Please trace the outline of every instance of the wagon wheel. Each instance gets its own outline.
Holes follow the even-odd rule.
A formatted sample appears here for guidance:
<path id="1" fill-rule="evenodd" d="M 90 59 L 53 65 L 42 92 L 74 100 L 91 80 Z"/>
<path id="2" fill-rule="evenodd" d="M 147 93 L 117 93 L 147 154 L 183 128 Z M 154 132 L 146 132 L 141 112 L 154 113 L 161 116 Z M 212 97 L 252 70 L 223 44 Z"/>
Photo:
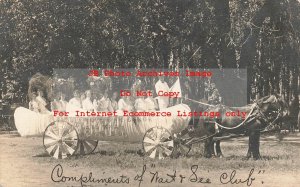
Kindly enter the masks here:
<path id="1" fill-rule="evenodd" d="M 78 135 L 76 130 L 75 127 L 68 123 L 64 121 L 58 121 L 52 123 L 48 125 L 44 133 L 43 140 L 43 144 L 45 149 L 49 155 L 57 159 L 63 159 L 73 155 L 76 150 L 78 146 Z"/>
<path id="2" fill-rule="evenodd" d="M 153 127 L 146 131 L 146 132 L 143 139 L 143 147 L 145 154 L 151 158 L 156 158 L 163 159 L 167 157 L 171 156 L 174 150 L 174 142 L 173 137 L 169 131 L 164 128 L 160 127 Z"/>
<path id="3" fill-rule="evenodd" d="M 82 155 L 86 155 L 92 153 L 96 148 L 98 144 L 98 140 L 90 139 L 79 139 L 77 154 L 78 153 Z"/>

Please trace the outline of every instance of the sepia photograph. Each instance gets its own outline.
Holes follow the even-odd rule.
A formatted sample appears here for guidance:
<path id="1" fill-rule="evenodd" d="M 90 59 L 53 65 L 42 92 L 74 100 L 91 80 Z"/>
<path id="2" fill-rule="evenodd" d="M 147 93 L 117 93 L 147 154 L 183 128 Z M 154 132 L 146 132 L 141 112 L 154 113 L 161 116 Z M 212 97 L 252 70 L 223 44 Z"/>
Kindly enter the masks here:
<path id="1" fill-rule="evenodd" d="M 50 0 L 0 0 L 0 187 L 99 187 L 103 186 L 136 187 L 202 186 L 271 187 L 296 187 L 300 185 L 300 0 Z"/>

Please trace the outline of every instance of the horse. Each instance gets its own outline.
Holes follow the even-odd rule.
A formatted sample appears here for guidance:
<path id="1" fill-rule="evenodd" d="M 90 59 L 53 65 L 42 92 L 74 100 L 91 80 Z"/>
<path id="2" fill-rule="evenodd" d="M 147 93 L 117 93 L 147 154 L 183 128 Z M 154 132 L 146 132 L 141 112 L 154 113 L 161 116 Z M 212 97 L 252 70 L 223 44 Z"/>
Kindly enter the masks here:
<path id="1" fill-rule="evenodd" d="M 279 96 L 275 95 L 270 95 L 272 96 L 267 96 L 256 101 L 254 104 L 241 107 L 236 107 L 232 108 L 222 105 L 211 106 L 205 111 L 211 113 L 209 112 L 219 113 L 220 115 L 214 118 L 208 117 L 202 117 L 198 119 L 196 124 L 194 124 L 194 130 L 192 131 L 186 130 L 191 137 L 206 137 L 204 144 L 204 156 L 208 158 L 212 157 L 214 154 L 214 143 L 213 138 L 220 136 L 227 133 L 234 134 L 241 134 L 249 136 L 248 150 L 247 154 L 247 158 L 253 157 L 255 159 L 260 159 L 259 145 L 260 147 L 260 133 L 267 128 L 268 130 L 274 127 L 287 113 L 287 106 L 285 102 Z M 236 111 L 238 110 L 241 112 L 245 112 L 249 115 L 243 119 L 239 117 L 226 117 L 225 114 L 226 111 Z M 222 156 L 220 145 L 220 140 L 216 140 L 216 152 L 217 156 Z"/>

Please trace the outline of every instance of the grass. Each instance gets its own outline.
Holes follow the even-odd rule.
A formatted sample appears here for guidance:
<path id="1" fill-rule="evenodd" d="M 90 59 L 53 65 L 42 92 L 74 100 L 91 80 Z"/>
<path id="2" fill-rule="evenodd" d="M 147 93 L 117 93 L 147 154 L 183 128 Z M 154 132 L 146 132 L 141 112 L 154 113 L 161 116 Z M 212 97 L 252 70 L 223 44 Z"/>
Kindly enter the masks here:
<path id="1" fill-rule="evenodd" d="M 188 157 L 182 157 L 175 159 L 171 158 L 167 158 L 163 160 L 154 160 L 150 158 L 141 156 L 141 144 L 119 143 L 99 144 L 97 148 L 93 154 L 83 156 L 77 155 L 71 157 L 63 160 L 57 160 L 47 157 L 41 147 L 35 147 L 35 152 L 42 153 L 36 157 L 38 162 L 63 163 L 69 166 L 79 166 L 91 168 L 103 168 L 140 169 L 143 164 L 155 165 L 156 168 L 164 168 L 171 169 L 175 168 L 180 169 L 187 169 L 196 164 L 200 167 L 207 170 L 234 169 L 253 168 L 251 167 L 262 168 L 270 170 L 283 170 L 281 171 L 290 170 L 288 171 L 300 169 L 300 161 L 299 157 L 300 153 L 299 144 L 295 144 L 283 141 L 263 141 L 260 148 L 262 159 L 256 161 L 252 159 L 246 159 L 247 145 L 247 139 L 243 138 L 233 140 L 221 143 L 222 150 L 225 157 L 221 158 L 205 158 L 202 156 L 203 150 L 203 145 L 201 144 L 194 145 Z"/>
<path id="2" fill-rule="evenodd" d="M 170 184 L 164 185 L 150 182 L 151 176 L 150 172 L 159 172 L 159 177 L 168 178 L 166 174 L 173 174 L 176 169 L 177 175 L 182 174 L 187 177 L 187 181 L 182 185 L 178 181 L 171 186 L 205 186 L 198 183 L 192 183 L 188 182 L 188 178 L 192 176 L 191 167 L 198 164 L 197 177 L 211 178 L 212 184 L 207 186 L 216 186 L 219 182 L 220 177 L 223 172 L 230 173 L 235 169 L 238 172 L 236 178 L 246 179 L 252 169 L 255 170 L 254 176 L 256 179 L 252 186 L 261 186 L 262 183 L 267 184 L 263 186 L 299 186 L 299 180 L 300 162 L 299 158 L 300 152 L 300 134 L 284 137 L 282 141 L 278 141 L 274 136 L 264 137 L 261 142 L 261 149 L 262 160 L 255 161 L 251 159 L 247 160 L 245 157 L 247 150 L 247 138 L 234 139 L 221 143 L 223 153 L 225 157 L 208 159 L 203 157 L 203 144 L 194 145 L 189 156 L 175 159 L 169 158 L 162 160 L 154 160 L 140 155 L 141 143 L 132 144 L 119 142 L 109 142 L 109 144 L 99 144 L 94 154 L 82 156 L 78 155 L 62 160 L 57 160 L 51 157 L 46 154 L 42 144 L 42 137 L 20 137 L 14 134 L 6 134 L 0 135 L 1 146 L 0 147 L 2 160 L 0 169 L 1 177 L 1 185 L 6 186 L 55 186 L 56 184 L 50 179 L 51 173 L 56 165 L 59 164 L 63 167 L 65 176 L 87 176 L 91 171 L 95 177 L 117 177 L 121 175 L 125 175 L 130 177 L 132 182 L 129 186 L 138 186 L 138 182 L 133 180 L 136 175 L 141 173 L 144 164 L 147 166 L 147 171 L 143 182 L 141 186 L 170 186 Z M 80 186 L 79 182 L 73 182 L 69 181 L 68 183 L 58 183 L 57 186 Z M 235 185 L 237 186 L 247 186 L 246 185 Z M 259 174 L 260 170 L 264 172 Z"/>

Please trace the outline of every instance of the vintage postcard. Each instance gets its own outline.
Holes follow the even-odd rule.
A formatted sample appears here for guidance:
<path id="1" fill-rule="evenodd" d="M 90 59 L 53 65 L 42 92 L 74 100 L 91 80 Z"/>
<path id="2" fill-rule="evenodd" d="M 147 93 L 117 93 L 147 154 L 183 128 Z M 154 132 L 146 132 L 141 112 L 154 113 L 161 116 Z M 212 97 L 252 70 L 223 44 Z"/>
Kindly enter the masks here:
<path id="1" fill-rule="evenodd" d="M 118 186 L 122 187 L 199 186 L 212 187 L 216 186 L 295 187 L 300 185 L 300 114 L 299 110 L 300 84 L 300 0 L 294 0 L 116 0 L 0 0 L 0 187 L 83 187 Z"/>

